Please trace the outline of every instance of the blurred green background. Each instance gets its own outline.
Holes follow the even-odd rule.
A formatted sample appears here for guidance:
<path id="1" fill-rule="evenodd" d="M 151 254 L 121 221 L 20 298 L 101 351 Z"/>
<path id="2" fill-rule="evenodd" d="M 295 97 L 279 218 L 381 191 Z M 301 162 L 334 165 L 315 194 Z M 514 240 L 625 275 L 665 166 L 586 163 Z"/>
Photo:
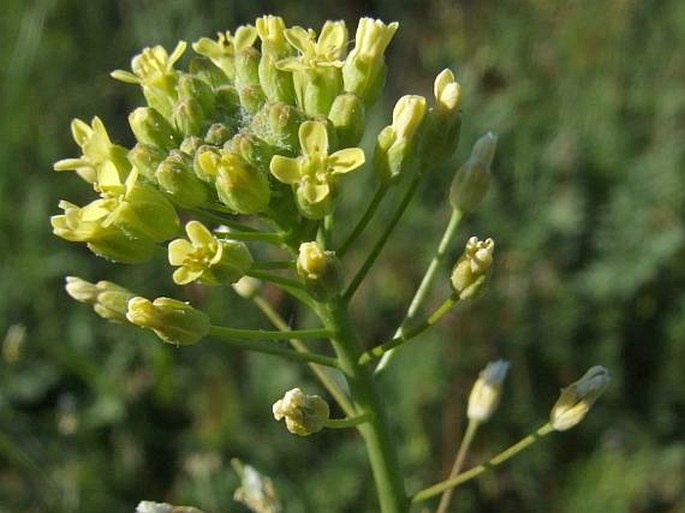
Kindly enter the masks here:
<path id="1" fill-rule="evenodd" d="M 86 183 L 51 171 L 53 161 L 78 154 L 67 129 L 71 118 L 102 117 L 117 143 L 132 144 L 125 115 L 141 101 L 138 91 L 107 76 L 145 46 L 160 43 L 167 48 L 249 22 L 265 12 L 282 15 L 287 23 L 318 28 L 324 19 L 346 19 L 352 33 L 359 16 L 368 15 L 402 24 L 390 48 L 386 97 L 370 115 L 373 128 L 387 124 L 392 103 L 405 92 L 431 95 L 433 77 L 446 66 L 454 70 L 464 88 L 464 126 L 457 160 L 439 164 L 354 302 L 355 317 L 370 343 L 382 341 L 395 329 L 449 218 L 445 188 L 476 137 L 489 129 L 500 135 L 492 186 L 484 205 L 464 223 L 454 256 L 470 234 L 493 236 L 497 242 L 496 265 L 485 296 L 461 309 L 399 356 L 383 379 L 409 488 L 413 492 L 445 476 L 464 427 L 465 399 L 480 368 L 490 359 L 505 358 L 513 362 L 499 413 L 481 431 L 469 460 L 473 464 L 505 447 L 545 421 L 559 389 L 596 363 L 610 368 L 614 378 L 610 389 L 579 428 L 552 436 L 498 470 L 458 490 L 453 512 L 685 513 L 685 3 L 680 0 L 483 0 L 269 1 L 4 0 L 0 26 L 0 310 L 0 512 L 130 512 L 141 498 L 196 505 L 209 513 L 248 511 L 231 499 L 238 481 L 228 462 L 236 455 L 273 478 L 288 512 L 373 512 L 374 499 L 362 446 L 353 432 L 324 432 L 308 439 L 295 439 L 271 418 L 270 405 L 283 391 L 298 385 L 318 390 L 307 370 L 271 357 L 236 353 L 210 341 L 179 351 L 140 331 L 103 322 L 86 306 L 73 302 L 63 290 L 64 275 L 111 280 L 144 294 L 191 298 L 219 318 L 239 318 L 244 325 L 265 323 L 255 310 L 233 295 L 201 290 L 175 290 L 162 257 L 149 266 L 115 266 L 51 235 L 48 220 L 62 197 L 82 204 L 90 195 Z M 369 177 L 355 181 L 339 217 L 357 219 L 373 180 Z M 388 214 L 385 209 L 361 242 L 368 245 Z M 275 293 L 271 299 L 288 316 L 293 306 Z M 448 290 L 446 280 L 435 289 L 436 305 Z M 351 258 L 362 259 L 362 247 Z"/>

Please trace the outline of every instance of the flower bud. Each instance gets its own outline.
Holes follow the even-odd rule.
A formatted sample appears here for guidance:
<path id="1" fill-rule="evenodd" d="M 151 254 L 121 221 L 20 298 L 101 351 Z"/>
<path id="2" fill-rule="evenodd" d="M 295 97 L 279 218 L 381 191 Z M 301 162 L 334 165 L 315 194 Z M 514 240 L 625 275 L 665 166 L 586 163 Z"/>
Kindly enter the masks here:
<path id="1" fill-rule="evenodd" d="M 251 114 L 256 114 L 266 101 L 266 98 L 260 86 L 258 85 L 249 85 L 238 90 L 240 100 L 240 104 L 244 110 Z"/>
<path id="2" fill-rule="evenodd" d="M 468 159 L 458 170 L 451 185 L 449 199 L 453 208 L 466 212 L 473 212 L 480 203 L 487 191 L 490 178 L 490 168 L 495 152 L 497 138 L 492 132 L 488 132 L 476 142 Z"/>
<path id="3" fill-rule="evenodd" d="M 418 142 L 418 132 L 426 113 L 426 98 L 416 95 L 407 95 L 399 99 L 393 111 L 393 121 L 391 125 L 383 129 L 379 134 L 374 156 L 375 167 L 383 183 L 391 183 L 397 180 L 404 170 L 412 164 Z"/>
<path id="4" fill-rule="evenodd" d="M 262 53 L 258 70 L 260 84 L 268 100 L 274 102 L 279 101 L 291 104 L 295 103 L 295 96 L 292 77 L 290 73 L 277 68 L 276 63 L 280 60 L 291 55 L 292 49 L 285 38 L 285 25 L 282 18 L 275 16 L 264 16 L 256 20 L 256 30 L 262 42 L 261 49 Z"/>
<path id="5" fill-rule="evenodd" d="M 196 176 L 192 168 L 192 160 L 187 156 L 178 151 L 172 151 L 168 157 L 160 164 L 156 171 L 155 176 L 161 189 L 168 193 L 182 208 L 194 208 L 203 205 L 208 201 L 210 192 L 206 185 Z"/>
<path id="6" fill-rule="evenodd" d="M 167 155 L 167 152 L 155 146 L 146 145 L 138 142 L 128 153 L 128 158 L 131 163 L 140 173 L 144 177 L 151 182 L 155 182 L 155 172 L 157 168 Z"/>
<path id="7" fill-rule="evenodd" d="M 152 302 L 142 297 L 134 297 L 128 303 L 127 319 L 135 325 L 152 330 L 165 342 L 177 345 L 192 345 L 208 334 L 210 327 L 209 317 L 203 312 L 194 308 L 187 303 L 173 299 L 164 297 L 157 298 Z"/>
<path id="8" fill-rule="evenodd" d="M 479 376 L 472 389 L 468 399 L 467 416 L 470 420 L 481 422 L 486 422 L 492 415 L 498 406 L 501 394 L 502 384 L 507 374 L 510 365 L 509 361 L 499 360 L 494 362 L 489 362 L 484 370 L 480 372 Z"/>
<path id="9" fill-rule="evenodd" d="M 579 380 L 562 389 L 559 399 L 553 407 L 550 416 L 550 422 L 555 431 L 566 431 L 581 422 L 594 403 L 607 387 L 610 381 L 609 371 L 601 366 L 593 366 Z"/>
<path id="10" fill-rule="evenodd" d="M 326 117 L 331 108 L 333 101 L 343 90 L 343 86 L 341 70 L 337 67 L 323 67 L 309 70 L 297 71 L 293 76 L 296 95 L 298 99 L 298 104 L 305 114 L 311 118 Z"/>
<path id="11" fill-rule="evenodd" d="M 385 79 L 386 68 L 384 60 L 384 54 L 399 25 L 396 21 L 387 25 L 379 20 L 374 20 L 370 18 L 361 18 L 358 25 L 355 38 L 355 47 L 346 58 L 342 71 L 345 90 L 356 94 L 369 106 L 375 101 L 382 89 Z"/>
<path id="12" fill-rule="evenodd" d="M 364 132 L 365 124 L 365 109 L 363 101 L 354 93 L 344 93 L 336 97 L 327 118 L 332 122 L 337 134 L 337 142 L 338 146 L 343 148 L 357 146 L 361 140 Z"/>
<path id="13" fill-rule="evenodd" d="M 456 263 L 451 276 L 451 282 L 453 289 L 458 295 L 460 300 L 464 300 L 473 297 L 480 289 L 484 283 L 486 278 L 486 273 L 492 263 L 495 244 L 493 240 L 489 238 L 483 241 L 474 236 L 469 239 L 465 247 L 465 251 Z"/>
<path id="14" fill-rule="evenodd" d="M 143 183 L 138 179 L 135 169 L 127 179 L 125 194 L 116 200 L 116 205 L 109 214 L 108 221 L 117 226 L 132 236 L 151 240 L 157 242 L 168 240 L 178 232 L 179 226 L 179 221 L 174 207 L 164 194 L 155 188 Z"/>
<path id="15" fill-rule="evenodd" d="M 191 59 L 188 69 L 192 75 L 204 81 L 213 88 L 217 88 L 225 85 L 229 85 L 230 83 L 225 73 L 208 58 L 200 56 L 197 56 Z"/>
<path id="16" fill-rule="evenodd" d="M 179 146 L 180 140 L 174 129 L 171 125 L 159 112 L 152 108 L 148 107 L 139 107 L 132 112 L 129 116 L 129 123 L 134 134 L 139 143 L 165 150 L 170 150 Z"/>
<path id="17" fill-rule="evenodd" d="M 188 99 L 195 99 L 200 105 L 204 113 L 210 118 L 214 113 L 216 104 L 214 94 L 210 85 L 202 79 L 189 74 L 184 74 L 180 76 L 177 87 L 179 100 Z"/>
<path id="18" fill-rule="evenodd" d="M 259 279 L 253 278 L 249 276 L 243 276 L 242 278 L 233 284 L 233 288 L 236 293 L 241 297 L 245 299 L 250 299 L 254 298 L 261 288 L 262 283 Z"/>
<path id="19" fill-rule="evenodd" d="M 241 116 L 241 110 L 240 97 L 236 89 L 231 84 L 217 88 L 215 92 L 217 116 L 222 117 L 225 119 L 238 118 Z"/>
<path id="20" fill-rule="evenodd" d="M 186 226 L 187 239 L 176 239 L 169 244 L 168 251 L 169 264 L 180 267 L 173 273 L 173 281 L 181 286 L 196 281 L 210 285 L 231 284 L 242 278 L 252 265 L 253 259 L 246 245 L 242 242 L 218 239 L 201 223 L 197 221 L 190 221 Z"/>
<path id="21" fill-rule="evenodd" d="M 215 177 L 215 185 L 220 201 L 236 212 L 247 215 L 257 213 L 265 209 L 270 200 L 270 190 L 268 180 L 265 175 L 237 154 L 232 152 L 221 150 L 218 154 L 208 150 L 198 155 L 197 163 L 203 175 Z"/>
<path id="22" fill-rule="evenodd" d="M 204 138 L 204 142 L 208 144 L 220 147 L 228 141 L 234 135 L 234 131 L 229 128 L 226 124 L 222 123 L 213 123 L 209 128 L 206 133 Z"/>
<path id="23" fill-rule="evenodd" d="M 187 98 L 178 101 L 175 105 L 173 111 L 173 120 L 174 124 L 184 137 L 189 136 L 201 136 L 206 127 L 207 121 L 207 114 L 202 107 L 199 101 L 193 98 Z"/>
<path id="24" fill-rule="evenodd" d="M 461 126 L 460 106 L 461 102 L 461 87 L 450 70 L 444 69 L 436 78 L 434 85 L 435 107 L 430 110 L 425 144 L 430 150 L 431 157 L 435 160 L 445 160 L 450 158 L 456 149 L 458 144 Z"/>
<path id="25" fill-rule="evenodd" d="M 340 262 L 333 251 L 324 251 L 317 242 L 305 242 L 300 245 L 296 266 L 298 274 L 303 281 L 306 287 L 317 300 L 324 301 L 329 300 L 339 293 L 342 287 L 341 269 Z"/>
<path id="26" fill-rule="evenodd" d="M 115 322 L 122 323 L 126 322 L 127 302 L 136 295 L 117 284 L 107 281 L 100 281 L 95 284 L 90 283 L 77 277 L 69 276 L 66 279 L 66 284 L 65 289 L 70 296 L 78 301 L 92 305 L 96 313 L 103 318 Z"/>
<path id="27" fill-rule="evenodd" d="M 329 419 L 329 406 L 322 398 L 316 395 L 305 395 L 300 388 L 294 388 L 286 393 L 283 398 L 278 400 L 272 407 L 274 418 L 278 421 L 285 419 L 288 431 L 299 436 L 308 436 L 322 430 L 326 421 Z"/>
<path id="28" fill-rule="evenodd" d="M 239 133 L 224 145 L 224 149 L 229 152 L 236 153 L 253 166 L 263 173 L 268 174 L 271 160 L 276 153 L 274 148 L 260 138 L 253 134 L 245 133 Z"/>
<path id="29" fill-rule="evenodd" d="M 306 119 L 302 113 L 296 108 L 283 102 L 270 102 L 265 104 L 254 117 L 251 124 L 252 132 L 259 138 L 268 144 L 277 148 L 281 152 L 286 152 L 294 155 L 299 147 L 298 136 L 299 127 Z"/>
<path id="30" fill-rule="evenodd" d="M 196 152 L 197 152 L 204 142 L 200 137 L 194 136 L 191 136 L 184 138 L 179 148 L 182 153 L 190 157 L 194 157 Z"/>

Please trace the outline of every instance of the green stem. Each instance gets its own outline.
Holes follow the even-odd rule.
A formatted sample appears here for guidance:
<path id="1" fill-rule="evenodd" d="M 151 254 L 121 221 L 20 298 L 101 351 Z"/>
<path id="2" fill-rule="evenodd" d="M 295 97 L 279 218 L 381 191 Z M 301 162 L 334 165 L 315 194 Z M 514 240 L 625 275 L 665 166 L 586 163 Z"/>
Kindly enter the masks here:
<path id="1" fill-rule="evenodd" d="M 467 429 L 463 439 L 460 444 L 457 454 L 448 478 L 450 479 L 456 477 L 461 470 L 467 453 L 471 445 L 480 424 L 479 421 L 470 419 L 468 423 Z M 447 513 L 452 497 L 455 488 L 450 488 L 443 493 L 436 513 Z"/>
<path id="2" fill-rule="evenodd" d="M 292 338 L 305 339 L 318 339 L 330 337 L 330 332 L 324 329 L 290 330 L 286 331 L 278 330 L 259 330 L 212 326 L 213 335 L 218 337 L 225 338 L 248 340 L 288 340 Z"/>
<path id="3" fill-rule="evenodd" d="M 202 219 L 209 220 L 228 227 L 234 230 L 242 232 L 257 232 L 256 229 L 248 225 L 229 219 L 225 216 L 200 208 L 195 208 L 191 209 L 184 209 L 185 211 Z"/>
<path id="4" fill-rule="evenodd" d="M 340 368 L 347 376 L 355 406 L 360 415 L 370 415 L 369 420 L 357 427 L 364 439 L 379 499 L 381 513 L 408 513 L 409 503 L 405 492 L 395 445 L 392 439 L 384 403 L 370 369 L 358 364 L 362 345 L 358 335 L 352 324 L 345 302 L 340 298 L 330 303 L 317 303 L 316 311 L 323 323 L 332 333 L 331 342 L 338 357 Z"/>
<path id="5" fill-rule="evenodd" d="M 363 423 L 368 422 L 372 418 L 371 414 L 367 413 L 353 417 L 349 417 L 342 419 L 330 419 L 325 422 L 324 425 L 326 428 L 335 429 L 342 429 L 346 428 L 355 427 Z"/>
<path id="6" fill-rule="evenodd" d="M 487 462 L 471 469 L 453 478 L 446 480 L 420 491 L 412 497 L 411 502 L 414 503 L 423 501 L 441 493 L 447 489 L 454 488 L 464 483 L 501 464 L 520 452 L 533 444 L 554 430 L 549 422 L 534 432 L 491 459 Z"/>
<path id="7" fill-rule="evenodd" d="M 329 367 L 338 368 L 338 363 L 337 359 L 309 352 L 305 353 L 283 348 L 274 343 L 261 340 L 244 340 L 232 338 L 224 332 L 225 328 L 210 326 L 209 336 L 215 337 L 238 349 L 253 351 L 280 356 L 291 360 L 322 365 Z"/>
<path id="8" fill-rule="evenodd" d="M 437 275 L 437 272 L 443 263 L 463 217 L 463 213 L 457 209 L 453 209 L 449 220 L 436 251 L 412 300 L 402 323 L 396 332 L 394 338 L 401 337 L 404 333 L 428 298 L 430 289 Z M 377 373 L 381 372 L 389 363 L 391 359 L 396 352 L 393 349 L 384 354 L 375 371 Z"/>
<path id="9" fill-rule="evenodd" d="M 285 270 L 294 269 L 295 265 L 293 261 L 268 261 L 266 262 L 254 262 L 250 268 L 252 271 L 275 270 Z"/>
<path id="10" fill-rule="evenodd" d="M 325 368 L 314 363 L 309 363 L 309 367 L 319 380 L 320 382 L 336 401 L 343 411 L 348 417 L 352 417 L 356 415 L 356 410 L 345 393 L 336 382 L 331 373 L 340 373 L 337 370 Z M 278 329 L 284 331 L 290 330 L 285 320 L 274 310 L 270 303 L 259 296 L 251 298 L 255 304 L 272 323 Z M 310 353 L 309 349 L 302 341 L 295 339 L 290 339 L 290 344 L 295 351 L 302 353 Z"/>
<path id="11" fill-rule="evenodd" d="M 395 211 L 383 234 L 380 237 L 346 290 L 343 295 L 343 299 L 348 302 L 364 279 L 385 245 L 388 239 L 393 232 L 412 199 L 419 185 L 423 173 L 417 173 L 414 177 L 407 190 L 398 207 Z"/>
<path id="12" fill-rule="evenodd" d="M 277 245 L 283 244 L 284 240 L 282 235 L 278 233 L 270 233 L 254 231 L 245 232 L 243 231 L 232 231 L 224 233 L 220 232 L 213 234 L 219 238 L 241 241 L 250 241 L 265 242 Z"/>
<path id="13" fill-rule="evenodd" d="M 297 280 L 259 270 L 249 270 L 246 275 L 254 278 L 288 288 L 300 290 L 305 290 L 301 282 Z"/>
<path id="14" fill-rule="evenodd" d="M 375 359 L 379 358 L 422 333 L 435 324 L 454 307 L 459 299 L 458 294 L 453 294 L 440 305 L 425 321 L 413 328 L 405 331 L 400 335 L 363 353 L 360 357 L 359 364 L 364 365 Z"/>
<path id="15" fill-rule="evenodd" d="M 341 258 L 354 243 L 372 219 L 389 188 L 388 184 L 382 184 L 377 190 L 363 215 L 349 236 L 336 252 L 337 255 Z"/>

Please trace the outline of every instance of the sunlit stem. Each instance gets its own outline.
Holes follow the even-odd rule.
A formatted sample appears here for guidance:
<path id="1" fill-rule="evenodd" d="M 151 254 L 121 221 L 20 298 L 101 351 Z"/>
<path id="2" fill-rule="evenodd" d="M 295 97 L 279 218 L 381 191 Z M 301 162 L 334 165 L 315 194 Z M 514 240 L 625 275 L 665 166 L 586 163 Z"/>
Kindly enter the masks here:
<path id="1" fill-rule="evenodd" d="M 489 461 L 451 478 L 424 489 L 413 496 L 411 500 L 414 503 L 423 501 L 440 494 L 446 490 L 451 488 L 455 488 L 460 485 L 503 463 L 512 457 L 533 444 L 554 430 L 549 422 L 534 432 L 491 459 Z"/>
<path id="2" fill-rule="evenodd" d="M 354 417 L 350 417 L 342 419 L 330 419 L 325 422 L 324 425 L 326 428 L 335 429 L 341 429 L 355 427 L 361 424 L 369 421 L 372 417 L 371 413 L 367 413 Z"/>
<path id="3" fill-rule="evenodd" d="M 377 190 L 363 215 L 351 233 L 347 238 L 344 243 L 340 246 L 336 252 L 339 257 L 342 257 L 346 252 L 354 243 L 372 219 L 389 188 L 388 184 L 382 184 Z"/>
<path id="4" fill-rule="evenodd" d="M 258 230 L 248 225 L 234 221 L 226 216 L 217 213 L 213 211 L 215 209 L 210 210 L 198 208 L 191 209 L 181 209 L 203 220 L 209 221 L 229 227 L 231 229 L 241 232 L 258 232 Z"/>
<path id="5" fill-rule="evenodd" d="M 430 263 L 424 276 L 408 308 L 405 318 L 395 334 L 395 338 L 402 336 L 409 325 L 412 323 L 418 312 L 423 306 L 429 296 L 429 292 L 439 270 L 443 263 L 463 217 L 463 213 L 457 209 L 453 209 L 451 215 L 436 252 Z M 380 372 L 387 366 L 394 354 L 396 354 L 395 350 L 390 350 L 383 355 L 375 370 L 376 373 Z"/>
<path id="6" fill-rule="evenodd" d="M 423 175 L 422 173 L 417 173 L 414 177 L 392 217 L 387 225 L 385 230 L 376 243 L 343 295 L 343 299 L 348 302 L 364 279 L 392 234 L 414 196 Z"/>
<path id="7" fill-rule="evenodd" d="M 248 340 L 233 338 L 226 328 L 211 326 L 208 335 L 221 340 L 234 348 L 244 350 L 276 355 L 291 360 L 308 363 L 315 363 L 319 365 L 336 368 L 338 367 L 338 361 L 334 358 L 310 352 L 304 353 L 289 349 L 284 348 L 274 343 L 263 340 Z"/>
<path id="8" fill-rule="evenodd" d="M 268 261 L 266 262 L 254 262 L 251 267 L 251 271 L 281 270 L 295 269 L 295 263 L 292 261 Z"/>
<path id="9" fill-rule="evenodd" d="M 359 364 L 363 365 L 371 361 L 381 357 L 389 351 L 398 347 L 416 337 L 438 322 L 455 306 L 459 299 L 458 294 L 452 294 L 449 298 L 444 301 L 427 319 L 420 324 L 410 329 L 403 331 L 402 335 L 396 337 L 391 340 L 373 348 L 362 354 L 359 360 Z"/>
<path id="10" fill-rule="evenodd" d="M 323 248 L 327 249 L 331 249 L 333 241 L 332 242 L 332 237 L 334 222 L 333 214 L 329 214 L 324 217 L 323 222 L 320 227 L 318 232 L 317 241 Z"/>
<path id="11" fill-rule="evenodd" d="M 449 479 L 457 477 L 462 468 L 467 453 L 471 445 L 480 424 L 478 420 L 469 419 L 466 432 L 461 442 L 454 462 L 448 477 Z M 452 497 L 455 488 L 449 488 L 443 493 L 436 513 L 447 513 Z"/>
<path id="12" fill-rule="evenodd" d="M 325 368 L 314 363 L 309 363 L 310 368 L 322 385 L 334 399 L 343 411 L 349 417 L 354 417 L 356 414 L 356 410 L 345 393 L 330 374 L 338 371 Z M 282 331 L 289 331 L 289 326 L 279 313 L 275 311 L 269 302 L 259 296 L 251 298 L 255 304 L 270 321 L 275 327 Z M 310 352 L 308 348 L 301 340 L 295 339 L 289 339 L 289 342 L 295 351 L 306 354 Z"/>

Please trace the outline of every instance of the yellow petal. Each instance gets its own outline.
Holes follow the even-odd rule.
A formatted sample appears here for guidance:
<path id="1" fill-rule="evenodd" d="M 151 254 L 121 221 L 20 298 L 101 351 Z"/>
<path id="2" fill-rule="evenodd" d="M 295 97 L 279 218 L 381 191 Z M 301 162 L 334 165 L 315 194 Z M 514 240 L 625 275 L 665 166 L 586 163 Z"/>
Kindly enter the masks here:
<path id="1" fill-rule="evenodd" d="M 303 154 L 308 155 L 317 153 L 326 155 L 328 151 L 328 135 L 324 124 L 320 122 L 310 121 L 306 121 L 300 125 L 299 132 L 299 140 L 302 148 Z"/>
<path id="2" fill-rule="evenodd" d="M 251 25 L 245 25 L 237 28 L 234 38 L 234 47 L 236 52 L 242 51 L 252 46 L 254 43 L 258 35 L 255 27 Z"/>
<path id="3" fill-rule="evenodd" d="M 361 167 L 365 162 L 365 156 L 363 150 L 359 148 L 347 148 L 338 151 L 329 156 L 327 160 L 327 165 L 332 174 L 343 174 Z"/>
<path id="4" fill-rule="evenodd" d="M 184 239 L 177 239 L 168 244 L 168 261 L 173 266 L 182 266 L 187 258 L 194 250 L 192 244 L 188 241 Z"/>
<path id="5" fill-rule="evenodd" d="M 309 203 L 313 204 L 318 203 L 324 200 L 329 196 L 330 192 L 330 188 L 328 184 L 314 184 L 310 182 L 306 182 L 308 183 L 303 183 L 299 190 L 301 193 L 303 198 Z"/>
<path id="6" fill-rule="evenodd" d="M 308 54 L 313 53 L 314 44 L 311 33 L 299 26 L 295 26 L 284 31 L 284 36 L 291 45 L 303 54 Z"/>
<path id="7" fill-rule="evenodd" d="M 194 221 L 187 222 L 185 229 L 191 242 L 192 242 L 194 247 L 205 247 L 214 243 L 215 239 L 211 231 L 198 221 Z"/>
<path id="8" fill-rule="evenodd" d="M 194 281 L 200 278 L 202 271 L 192 271 L 185 267 L 180 267 L 173 273 L 172 277 L 173 281 L 178 285 L 185 285 Z"/>
<path id="9" fill-rule="evenodd" d="M 301 166 L 299 160 L 278 155 L 274 155 L 270 163 L 270 170 L 273 176 L 283 183 L 292 184 L 299 182 L 301 175 Z"/>
<path id="10" fill-rule="evenodd" d="M 348 33 L 344 21 L 328 21 L 324 24 L 317 43 L 317 53 L 322 56 L 326 56 L 331 60 L 338 58 L 343 54 L 348 42 Z"/>

